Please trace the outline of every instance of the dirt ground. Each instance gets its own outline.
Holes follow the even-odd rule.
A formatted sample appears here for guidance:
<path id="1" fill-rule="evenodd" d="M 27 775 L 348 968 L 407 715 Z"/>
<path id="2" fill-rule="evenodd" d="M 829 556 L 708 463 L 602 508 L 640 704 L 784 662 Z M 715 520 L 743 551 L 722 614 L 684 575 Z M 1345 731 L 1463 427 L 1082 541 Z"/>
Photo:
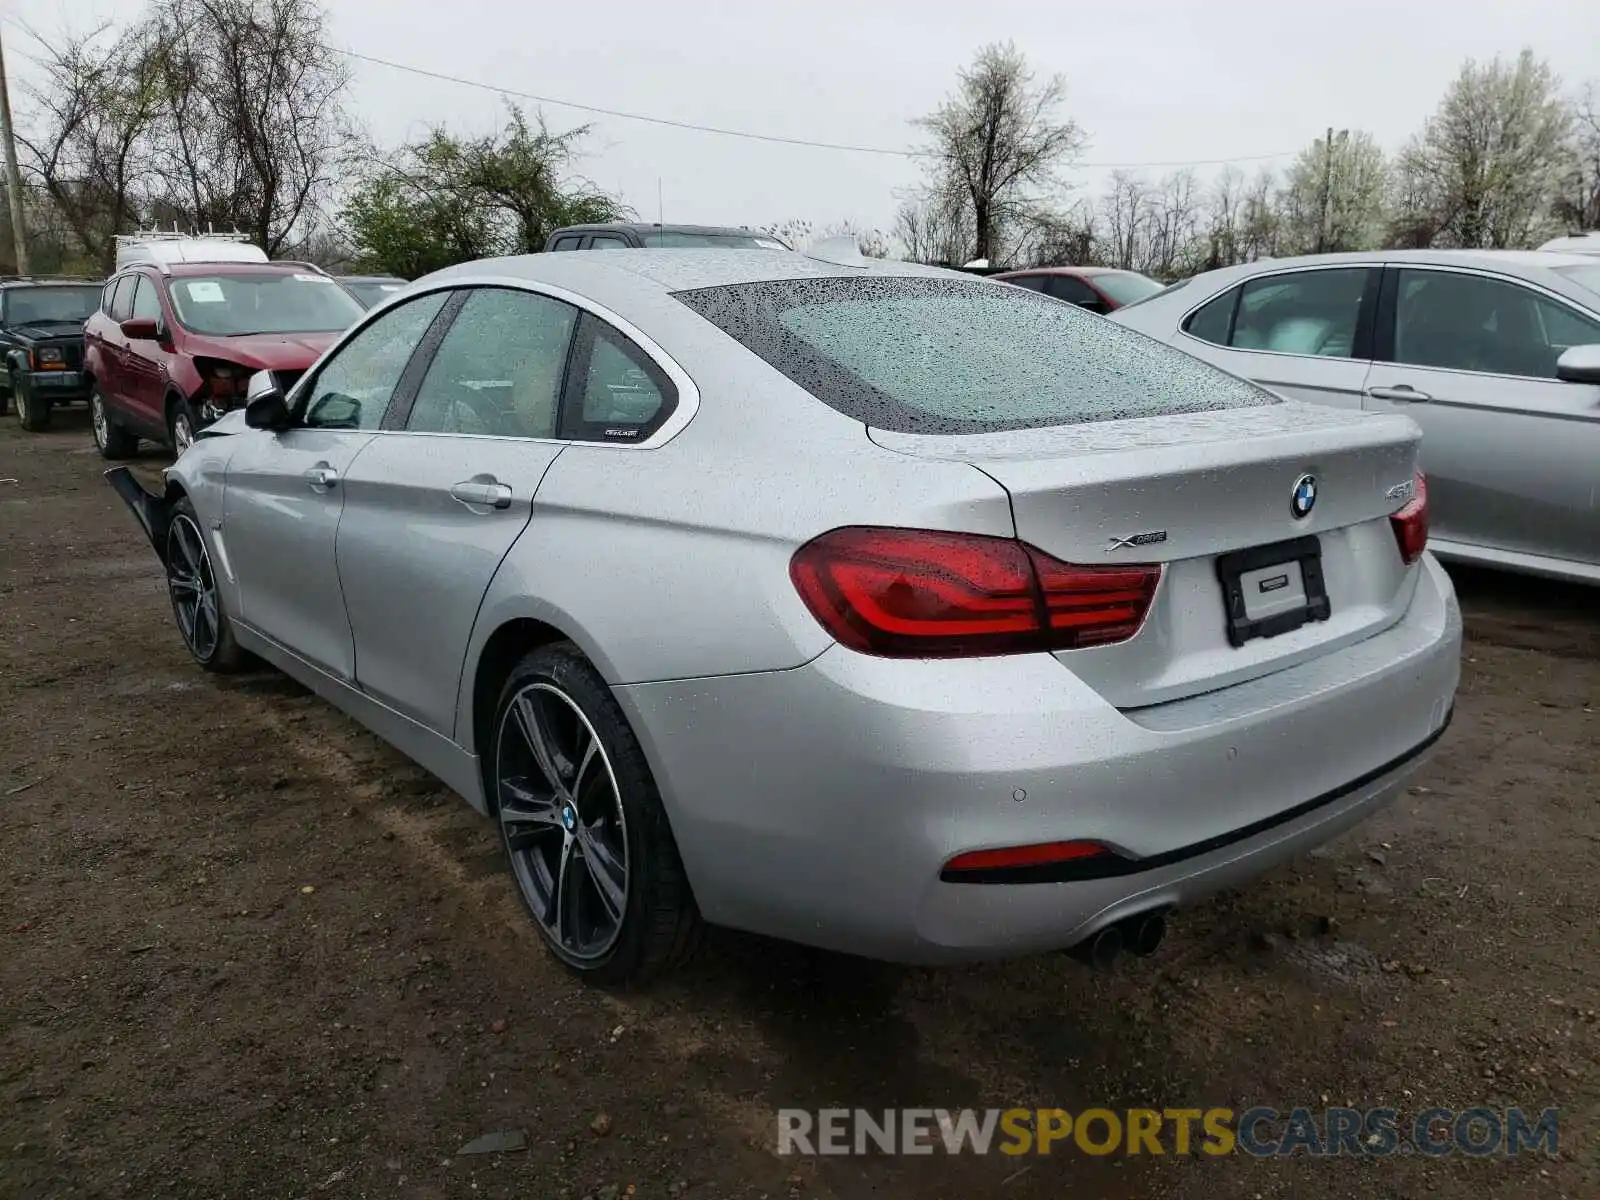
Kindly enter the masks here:
<path id="1" fill-rule="evenodd" d="M 719 933 L 694 968 L 644 994 L 609 994 L 577 985 L 547 958 L 517 907 L 490 823 L 333 709 L 272 673 L 220 684 L 193 669 L 178 644 L 156 562 L 101 474 L 83 415 L 69 412 L 43 437 L 0 421 L 0 1197 L 793 1197 L 838 1200 L 985 1196 L 1243 1198 L 1600 1196 L 1600 876 L 1600 592 L 1460 571 L 1469 639 L 1456 721 L 1409 795 L 1343 840 L 1240 892 L 1179 915 L 1160 954 L 1097 974 L 1062 955 L 960 970 L 908 970 Z M 1343 1105 L 1560 1108 L 1558 1159 L 1087 1157 L 778 1158 L 775 1110 L 784 1108 Z M 466 1142 L 504 1128 L 526 1131 L 523 1151 L 461 1156 Z"/>

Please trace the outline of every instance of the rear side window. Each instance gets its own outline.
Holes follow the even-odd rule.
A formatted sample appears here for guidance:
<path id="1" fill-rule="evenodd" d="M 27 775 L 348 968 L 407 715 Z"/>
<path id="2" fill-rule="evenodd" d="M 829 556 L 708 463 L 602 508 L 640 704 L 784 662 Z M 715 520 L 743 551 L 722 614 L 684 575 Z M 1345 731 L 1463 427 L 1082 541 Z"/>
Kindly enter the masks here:
<path id="1" fill-rule="evenodd" d="M 998 431 L 1276 404 L 1271 394 L 1141 334 L 1025 290 L 977 280 L 903 277 L 829 277 L 728 285 L 675 293 L 681 301 L 833 409 L 876 428 L 912 433 L 953 434 Z"/>
<path id="2" fill-rule="evenodd" d="M 1192 336 L 1211 343 L 1224 346 L 1228 345 L 1231 324 L 1240 289 L 1235 287 L 1212 299 L 1191 314 L 1182 326 L 1183 330 Z"/>
<path id="3" fill-rule="evenodd" d="M 1254 279 L 1245 283 L 1234 321 L 1230 345 L 1234 348 L 1316 356 L 1352 357 L 1369 271 L 1365 267 L 1311 271 Z"/>

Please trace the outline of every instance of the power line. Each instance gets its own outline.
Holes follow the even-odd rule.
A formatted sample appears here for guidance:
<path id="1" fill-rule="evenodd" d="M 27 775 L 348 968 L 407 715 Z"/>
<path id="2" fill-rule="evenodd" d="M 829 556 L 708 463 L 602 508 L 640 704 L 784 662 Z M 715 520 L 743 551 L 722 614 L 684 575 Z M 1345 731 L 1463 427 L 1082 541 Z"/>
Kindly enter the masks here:
<path id="1" fill-rule="evenodd" d="M 774 144 L 911 159 L 928 156 L 926 151 L 807 139 L 679 120 L 547 96 L 419 67 L 337 46 L 325 47 L 355 60 L 418 76 L 539 103 L 593 114 L 665 127 Z M 1259 162 L 1291 156 L 1295 150 L 1226 158 L 1133 162 L 1079 162 L 1072 164 L 1072 169 L 1108 169 L 1175 168 L 1228 165 L 1234 163 Z M 0 16 L 0 21 L 13 24 L 31 34 L 26 25 L 9 16 Z"/>
<path id="2" fill-rule="evenodd" d="M 558 107 L 563 107 L 594 114 L 691 131 L 772 143 L 891 157 L 914 158 L 927 156 L 922 151 L 832 142 L 770 134 L 677 120 L 545 96 L 405 64 L 343 48 L 334 48 L 349 58 L 424 77 Z M 1295 150 L 1226 158 L 1148 162 L 1083 162 L 1072 164 L 1076 168 L 1106 169 L 1167 168 L 1225 165 L 1230 163 L 1264 161 L 1293 155 Z"/>

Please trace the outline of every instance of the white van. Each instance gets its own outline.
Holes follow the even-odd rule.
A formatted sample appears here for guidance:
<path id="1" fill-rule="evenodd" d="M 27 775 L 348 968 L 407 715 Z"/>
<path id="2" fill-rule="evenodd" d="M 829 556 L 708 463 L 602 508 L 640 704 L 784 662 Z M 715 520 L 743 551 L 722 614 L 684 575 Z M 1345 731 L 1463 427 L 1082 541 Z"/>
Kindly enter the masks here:
<path id="1" fill-rule="evenodd" d="M 116 269 L 120 271 L 127 266 L 138 263 L 166 264 L 185 262 L 241 262 L 264 263 L 270 260 L 262 248 L 250 242 L 246 234 L 209 234 L 198 236 L 159 231 L 116 236 Z"/>

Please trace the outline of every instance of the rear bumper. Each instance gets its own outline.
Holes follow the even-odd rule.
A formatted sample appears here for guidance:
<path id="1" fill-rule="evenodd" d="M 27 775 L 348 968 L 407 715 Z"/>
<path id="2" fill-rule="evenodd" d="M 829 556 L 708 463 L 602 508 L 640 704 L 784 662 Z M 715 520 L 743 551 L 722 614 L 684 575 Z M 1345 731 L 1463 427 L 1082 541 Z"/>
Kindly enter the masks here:
<path id="1" fill-rule="evenodd" d="M 712 921 L 851 952 L 907 961 L 977 958 L 1066 947 L 1135 910 L 1184 903 L 1247 878 L 1346 829 L 1395 794 L 1446 725 L 1459 676 L 1460 616 L 1448 578 L 1425 557 L 1413 602 L 1401 621 L 1378 635 L 1273 675 L 1193 698 L 1131 711 L 1114 709 L 1050 655 L 951 662 L 876 660 L 835 647 L 797 670 L 616 688 L 655 770 L 700 907 Z M 943 882 L 942 864 L 962 851 L 1070 839 L 1097 839 L 1120 852 L 1116 873 L 1024 883 Z"/>

